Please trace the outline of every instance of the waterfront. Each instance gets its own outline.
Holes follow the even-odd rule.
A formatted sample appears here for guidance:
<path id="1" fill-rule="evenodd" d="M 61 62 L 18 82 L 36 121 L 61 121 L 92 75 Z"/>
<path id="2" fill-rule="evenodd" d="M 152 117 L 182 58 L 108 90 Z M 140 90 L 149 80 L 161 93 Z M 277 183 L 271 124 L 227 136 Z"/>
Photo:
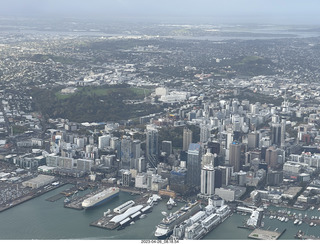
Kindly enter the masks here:
<path id="1" fill-rule="evenodd" d="M 45 200 L 67 189 L 72 185 L 66 185 L 0 213 L 0 235 L 1 239 L 12 240 L 30 240 L 34 239 L 53 240 L 59 239 L 72 240 L 78 239 L 83 240 L 89 239 L 98 240 L 130 240 L 155 239 L 154 234 L 155 228 L 164 216 L 160 213 L 164 211 L 168 212 L 165 199 L 153 207 L 153 211 L 147 214 L 147 218 L 137 220 L 135 224 L 127 226 L 125 229 L 119 231 L 115 230 L 108 230 L 90 226 L 90 223 L 100 218 L 106 210 L 115 208 L 124 202 L 137 197 L 125 192 L 120 192 L 120 196 L 101 206 L 88 210 L 76 210 L 63 207 L 63 198 L 53 202 Z M 205 240 L 246 240 L 252 231 L 247 229 L 237 228 L 250 217 L 249 216 L 235 213 L 203 238 Z M 280 240 L 293 240 L 295 235 L 300 229 L 309 235 L 319 235 L 319 226 L 315 227 L 311 227 L 305 224 L 299 225 L 294 225 L 292 221 L 284 222 L 275 219 L 271 219 L 267 216 L 262 220 L 264 223 L 264 229 L 275 230 L 277 227 L 280 231 L 286 228 L 286 232 L 280 237 Z M 290 210 L 293 212 L 317 216 L 320 216 L 320 211 L 316 210 L 303 211 L 295 210 Z M 178 207 L 174 207 L 170 212 L 176 211 Z M 90 190 L 78 193 L 83 195 Z"/>

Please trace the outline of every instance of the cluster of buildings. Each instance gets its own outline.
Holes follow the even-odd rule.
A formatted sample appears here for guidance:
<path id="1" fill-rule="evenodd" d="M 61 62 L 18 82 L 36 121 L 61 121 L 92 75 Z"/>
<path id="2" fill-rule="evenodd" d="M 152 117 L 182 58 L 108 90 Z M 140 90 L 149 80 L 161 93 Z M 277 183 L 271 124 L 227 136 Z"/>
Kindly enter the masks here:
<path id="1" fill-rule="evenodd" d="M 202 198 L 212 198 L 215 194 L 227 201 L 235 201 L 247 197 L 249 189 L 251 202 L 269 201 L 279 203 L 298 198 L 299 205 L 317 202 L 318 175 L 320 164 L 319 144 L 320 140 L 319 126 L 320 119 L 318 105 L 320 91 L 316 82 L 319 77 L 317 52 L 312 49 L 314 40 L 299 42 L 308 51 L 293 55 L 290 48 L 297 43 L 286 40 L 268 41 L 274 45 L 261 46 L 265 41 L 254 41 L 249 46 L 244 42 L 202 42 L 196 51 L 192 48 L 201 41 L 190 42 L 185 41 L 183 46 L 179 40 L 167 40 L 152 38 L 122 38 L 122 42 L 136 44 L 123 48 L 117 48 L 114 53 L 104 47 L 117 43 L 117 38 L 106 37 L 98 40 L 100 45 L 78 49 L 79 42 L 96 43 L 97 39 L 92 37 L 54 39 L 17 44 L 7 43 L 1 46 L 0 51 L 4 58 L 0 61 L 1 79 L 6 81 L 0 94 L 1 101 L 0 122 L 0 148 L 2 160 L 17 167 L 43 174 L 108 181 L 130 187 L 155 191 L 164 190 L 185 196 L 196 194 Z M 33 110 L 33 100 L 28 94 L 31 86 L 53 88 L 64 86 L 60 91 L 65 94 L 77 93 L 77 87 L 124 83 L 136 87 L 147 87 L 154 90 L 148 102 L 164 105 L 164 112 L 141 117 L 137 124 L 114 122 L 76 123 L 64 118 L 44 118 Z M 250 57 L 263 57 L 263 70 L 268 74 L 239 78 L 242 73 L 234 63 L 240 54 Z M 176 146 L 176 138 L 161 138 L 161 131 L 169 128 L 181 128 L 181 146 Z M 198 63 L 201 58 L 211 56 L 207 61 Z M 314 72 L 304 69 L 307 63 Z M 300 62 L 304 57 L 309 62 Z M 307 186 L 313 189 L 297 188 Z M 147 39 L 149 43 L 140 42 Z M 280 54 L 285 50 L 287 55 Z M 167 41 L 171 45 L 163 45 Z M 195 126 L 200 133 L 194 131 Z"/>

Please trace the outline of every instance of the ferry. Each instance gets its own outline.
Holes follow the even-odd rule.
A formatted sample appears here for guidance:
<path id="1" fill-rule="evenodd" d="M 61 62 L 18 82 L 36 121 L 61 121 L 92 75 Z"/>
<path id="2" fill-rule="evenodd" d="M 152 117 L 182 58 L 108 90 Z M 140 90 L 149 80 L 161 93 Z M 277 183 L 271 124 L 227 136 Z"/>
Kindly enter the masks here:
<path id="1" fill-rule="evenodd" d="M 119 188 L 115 187 L 111 187 L 96 194 L 86 199 L 82 202 L 82 207 L 86 209 L 89 208 L 95 207 L 102 204 L 115 197 L 119 195 Z"/>

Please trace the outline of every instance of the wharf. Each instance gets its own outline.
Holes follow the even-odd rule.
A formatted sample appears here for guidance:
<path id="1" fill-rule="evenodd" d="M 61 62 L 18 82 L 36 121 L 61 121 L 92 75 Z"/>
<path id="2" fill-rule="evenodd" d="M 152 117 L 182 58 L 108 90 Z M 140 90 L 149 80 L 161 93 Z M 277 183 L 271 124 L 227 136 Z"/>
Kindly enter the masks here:
<path id="1" fill-rule="evenodd" d="M 299 230 L 295 236 L 296 239 L 307 240 L 320 240 L 320 238 L 318 235 L 317 237 L 312 235 L 309 236 L 304 233 L 303 231 Z"/>
<path id="2" fill-rule="evenodd" d="M 282 234 L 287 230 L 285 229 L 281 232 L 266 230 L 259 229 L 255 229 L 250 233 L 248 237 L 253 239 L 264 240 L 275 240 L 279 239 Z"/>
<path id="3" fill-rule="evenodd" d="M 97 220 L 91 223 L 90 226 L 92 226 L 100 228 L 113 230 L 120 226 L 120 224 L 118 223 L 113 223 L 109 221 L 115 216 L 120 215 L 110 211 L 110 213 L 104 213 L 104 216 L 103 216 Z M 144 196 L 142 196 L 136 199 L 134 199 L 135 205 L 143 205 L 144 207 L 148 205 L 147 202 L 149 198 L 148 194 Z"/>
<path id="4" fill-rule="evenodd" d="M 64 197 L 64 195 L 60 193 L 59 194 L 52 196 L 46 199 L 47 201 L 54 202 Z"/>
<path id="5" fill-rule="evenodd" d="M 46 193 L 56 189 L 68 183 L 60 183 L 59 185 L 53 186 L 51 184 L 50 188 L 46 188 L 46 189 L 43 187 L 38 188 L 36 192 L 32 192 L 26 195 L 12 201 L 11 203 L 4 206 L 0 206 L 0 212 L 2 212 L 9 209 L 21 204 L 25 202 L 40 196 Z"/>
<path id="6" fill-rule="evenodd" d="M 75 209 L 78 210 L 83 210 L 82 203 L 85 199 L 97 194 L 98 193 L 104 190 L 105 189 L 99 189 L 95 191 L 94 191 L 83 196 L 79 197 L 72 198 L 70 202 L 64 204 L 64 207 L 69 208 Z M 78 192 L 76 191 L 75 191 L 74 194 Z"/>

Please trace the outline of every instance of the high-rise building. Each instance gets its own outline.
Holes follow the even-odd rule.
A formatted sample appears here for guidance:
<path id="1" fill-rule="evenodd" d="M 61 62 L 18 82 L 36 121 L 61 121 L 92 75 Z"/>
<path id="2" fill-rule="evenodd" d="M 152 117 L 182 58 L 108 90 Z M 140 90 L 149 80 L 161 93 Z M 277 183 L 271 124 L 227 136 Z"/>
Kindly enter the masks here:
<path id="1" fill-rule="evenodd" d="M 187 184 L 190 186 L 196 187 L 200 187 L 201 164 L 201 148 L 200 144 L 195 143 L 191 143 L 188 150 L 187 155 Z"/>
<path id="2" fill-rule="evenodd" d="M 279 148 L 271 147 L 270 147 L 266 150 L 265 161 L 270 169 L 276 169 L 281 166 L 280 165 L 284 163 L 285 157 L 285 151 Z"/>
<path id="3" fill-rule="evenodd" d="M 210 137 L 210 126 L 206 124 L 201 124 L 200 127 L 200 142 L 204 143 L 208 141 Z"/>
<path id="4" fill-rule="evenodd" d="M 172 141 L 162 141 L 161 146 L 161 151 L 166 153 L 166 154 L 168 157 L 171 153 L 172 155 Z"/>
<path id="5" fill-rule="evenodd" d="M 184 194 L 187 189 L 187 170 L 184 168 L 179 168 L 172 170 L 170 173 L 170 189 L 178 193 L 183 194 Z"/>
<path id="6" fill-rule="evenodd" d="M 132 148 L 131 161 L 130 168 L 132 169 L 136 169 L 137 164 L 138 160 L 141 156 L 141 141 L 139 140 L 133 140 L 131 144 Z"/>
<path id="7" fill-rule="evenodd" d="M 231 176 L 233 173 L 233 167 L 229 165 L 223 165 L 225 166 L 221 166 L 215 167 L 215 188 L 224 187 L 222 186 L 227 186 L 230 184 Z"/>
<path id="8" fill-rule="evenodd" d="M 121 156 L 122 168 L 125 169 L 130 169 L 131 164 L 132 152 L 132 141 L 130 137 L 128 136 L 123 136 L 122 140 L 121 141 Z"/>
<path id="9" fill-rule="evenodd" d="M 205 153 L 202 157 L 202 165 L 203 167 L 207 165 L 215 166 L 214 165 L 214 154 L 211 153 L 210 149 L 207 149 L 206 155 Z"/>
<path id="10" fill-rule="evenodd" d="M 284 116 L 281 120 L 281 138 L 280 145 L 282 149 L 285 147 L 285 142 L 286 126 L 286 119 Z"/>
<path id="11" fill-rule="evenodd" d="M 241 168 L 241 143 L 237 142 L 234 142 L 230 144 L 229 160 L 229 164 L 233 166 L 235 172 L 239 172 Z"/>
<path id="12" fill-rule="evenodd" d="M 189 147 L 189 146 L 192 142 L 192 131 L 190 129 L 186 128 L 184 128 L 183 131 L 183 151 L 187 151 Z"/>
<path id="13" fill-rule="evenodd" d="M 280 185 L 283 181 L 283 172 L 281 171 L 269 171 L 267 174 L 267 185 L 272 186 L 276 186 Z"/>
<path id="14" fill-rule="evenodd" d="M 102 149 L 106 147 L 110 146 L 110 142 L 111 136 L 109 135 L 102 135 L 104 136 L 100 136 L 98 139 L 98 148 L 101 149 Z"/>
<path id="15" fill-rule="evenodd" d="M 146 170 L 146 164 L 145 159 L 142 155 L 142 157 L 138 158 L 136 168 L 139 173 L 147 171 Z"/>
<path id="16" fill-rule="evenodd" d="M 252 132 L 248 134 L 248 149 L 253 149 L 258 148 L 259 144 L 259 134 L 256 132 Z"/>
<path id="17" fill-rule="evenodd" d="M 215 183 L 215 171 L 213 165 L 205 165 L 201 170 L 201 186 L 200 191 L 202 196 L 203 195 L 208 197 L 212 197 L 214 195 Z"/>
<path id="18" fill-rule="evenodd" d="M 146 136 L 146 160 L 150 167 L 156 167 L 158 163 L 159 150 L 158 141 L 158 130 L 155 128 L 150 126 L 148 127 L 147 125 Z"/>
<path id="19" fill-rule="evenodd" d="M 122 158 L 121 157 L 121 142 L 119 138 L 117 137 L 111 137 L 110 142 L 110 146 L 116 153 L 117 160 L 118 159 Z"/>
<path id="20" fill-rule="evenodd" d="M 277 123 L 271 125 L 271 143 L 272 145 L 276 145 L 280 146 L 281 142 L 281 124 Z"/>

